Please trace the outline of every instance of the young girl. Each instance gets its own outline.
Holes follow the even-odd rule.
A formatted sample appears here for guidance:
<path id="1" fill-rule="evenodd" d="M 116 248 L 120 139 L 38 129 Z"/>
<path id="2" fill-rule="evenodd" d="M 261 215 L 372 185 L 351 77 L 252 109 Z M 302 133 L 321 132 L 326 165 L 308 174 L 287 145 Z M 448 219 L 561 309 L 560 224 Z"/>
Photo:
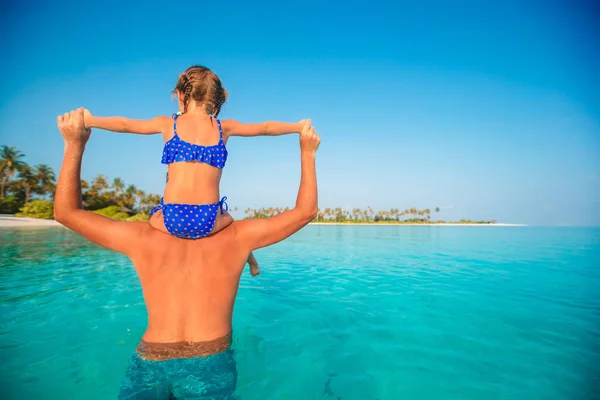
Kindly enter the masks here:
<path id="1" fill-rule="evenodd" d="M 150 223 L 154 228 L 180 238 L 197 239 L 219 231 L 234 221 L 227 211 L 226 197 L 220 197 L 219 190 L 220 178 L 227 159 L 226 144 L 230 136 L 275 136 L 300 132 L 308 119 L 295 123 L 267 122 L 255 124 L 245 124 L 232 120 L 220 121 L 217 117 L 227 98 L 227 92 L 216 74 L 204 66 L 192 66 L 180 75 L 172 94 L 177 96 L 179 112 L 171 117 L 161 116 L 146 120 L 134 120 L 122 117 L 96 117 L 86 110 L 84 115 L 86 128 L 97 128 L 115 132 L 141 134 L 162 134 L 165 144 L 161 162 L 168 165 L 168 180 L 161 203 L 151 211 Z M 252 252 L 248 259 L 252 276 L 256 276 L 261 272 Z"/>

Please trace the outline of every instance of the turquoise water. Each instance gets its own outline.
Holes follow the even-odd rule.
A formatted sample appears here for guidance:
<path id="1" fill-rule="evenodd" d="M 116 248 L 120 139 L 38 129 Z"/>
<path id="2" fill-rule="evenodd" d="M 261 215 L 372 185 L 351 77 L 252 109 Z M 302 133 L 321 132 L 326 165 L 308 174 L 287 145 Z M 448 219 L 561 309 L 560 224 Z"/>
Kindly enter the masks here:
<path id="1" fill-rule="evenodd" d="M 309 226 L 287 241 L 256 253 L 264 274 L 254 280 L 246 270 L 242 278 L 234 317 L 235 349 L 239 376 L 237 393 L 244 399 L 591 399 L 600 382 L 600 229 L 582 228 L 477 227 Z M 116 396 L 128 362 L 147 322 L 137 275 L 125 257 L 105 251 L 62 228 L 23 229 L 0 229 L 1 256 L 0 261 L 0 389 L 5 399 L 110 399 Z"/>

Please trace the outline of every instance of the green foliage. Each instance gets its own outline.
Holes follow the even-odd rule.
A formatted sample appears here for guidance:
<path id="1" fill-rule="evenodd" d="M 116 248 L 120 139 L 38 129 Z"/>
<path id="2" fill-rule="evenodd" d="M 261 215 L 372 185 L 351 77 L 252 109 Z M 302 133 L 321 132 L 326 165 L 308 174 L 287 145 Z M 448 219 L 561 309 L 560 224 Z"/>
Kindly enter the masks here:
<path id="1" fill-rule="evenodd" d="M 14 196 L 9 196 L 4 198 L 0 198 L 0 214 L 14 214 L 18 212 L 20 207 L 20 205 L 18 199 L 13 195 Z"/>
<path id="2" fill-rule="evenodd" d="M 38 196 L 42 198 L 53 198 L 56 178 L 53 169 L 44 163 L 31 168 L 22 159 L 25 155 L 13 147 L 0 146 L 0 213 L 12 214 L 21 209 L 20 215 L 38 218 L 53 218 L 52 201 L 42 200 L 27 201 Z M 161 200 L 159 196 L 145 193 L 133 185 L 128 185 L 120 178 L 115 178 L 111 185 L 105 175 L 99 175 L 90 183 L 85 181 L 81 182 L 83 204 L 85 209 L 117 220 L 128 221 L 149 221 L 149 211 Z M 407 223 L 416 224 L 445 223 L 441 220 L 431 221 L 431 210 L 427 208 L 420 210 L 414 207 L 401 211 L 395 208 L 375 212 L 370 206 L 363 210 L 356 208 L 349 210 L 337 207 L 319 210 L 314 222 L 361 223 L 379 223 L 384 224 Z M 245 213 L 250 218 L 268 218 L 288 210 L 288 208 L 270 208 L 252 209 L 248 208 Z M 496 220 L 482 221 L 462 220 L 458 223 L 494 224 Z M 440 208 L 436 207 L 434 211 L 439 214 Z"/>
<path id="3" fill-rule="evenodd" d="M 115 214 L 110 218 L 121 221 L 125 221 L 130 217 L 129 214 L 122 212 L 120 212 Z"/>
<path id="4" fill-rule="evenodd" d="M 121 207 L 116 205 L 106 207 L 98 210 L 94 210 L 93 212 L 116 220 L 123 221 L 140 221 L 144 222 L 149 220 L 150 216 L 144 213 L 136 214 L 131 216 L 125 212 L 121 211 Z"/>
<path id="5" fill-rule="evenodd" d="M 112 205 L 101 209 L 95 210 L 93 212 L 116 220 L 120 220 L 123 221 L 130 217 L 129 216 L 128 214 L 121 211 L 121 207 L 116 205 Z"/>
<path id="6" fill-rule="evenodd" d="M 52 168 L 44 163 L 32 167 L 22 160 L 24 154 L 15 148 L 4 145 L 0 147 L 0 213 L 13 214 L 23 208 L 21 215 L 26 214 L 31 217 L 39 214 L 43 218 L 52 218 L 52 213 L 45 209 L 39 210 L 40 204 L 46 204 L 37 202 L 43 199 L 54 198 L 54 192 L 56 188 L 56 176 Z M 152 194 L 147 194 L 140 190 L 134 185 L 128 185 L 120 178 L 115 178 L 110 186 L 108 179 L 103 175 L 99 175 L 90 183 L 85 181 L 81 182 L 83 204 L 85 209 L 114 219 L 144 221 L 149 219 L 148 213 L 160 200 L 159 196 Z M 37 201 L 28 202 L 37 197 Z"/>
<path id="7" fill-rule="evenodd" d="M 47 219 L 53 219 L 53 202 L 48 200 L 34 200 L 27 203 L 20 209 L 20 213 L 15 214 L 20 217 L 25 217 Z"/>
<path id="8" fill-rule="evenodd" d="M 333 223 L 370 224 L 368 223 L 385 224 L 442 224 L 448 222 L 441 220 L 431 220 L 431 212 L 430 208 L 418 209 L 414 207 L 401 211 L 395 208 L 375 212 L 370 206 L 363 210 L 356 208 L 349 210 L 339 208 L 333 208 L 318 209 L 316 218 L 312 222 Z M 248 218 L 257 219 L 268 218 L 288 210 L 279 208 L 265 208 L 255 209 L 249 208 L 244 211 Z M 473 221 L 464 219 L 454 223 L 471 224 L 487 224 L 496 223 L 496 220 L 484 221 Z M 439 206 L 434 210 L 439 213 Z"/>
<path id="9" fill-rule="evenodd" d="M 82 198 L 86 205 L 85 209 L 92 210 L 96 210 L 103 209 L 115 204 L 109 194 L 100 194 L 92 190 L 83 193 Z"/>
<path id="10" fill-rule="evenodd" d="M 131 222 L 145 222 L 149 221 L 150 217 L 149 215 L 144 213 L 140 213 L 132 216 L 126 219 L 126 221 Z"/>
<path id="11" fill-rule="evenodd" d="M 116 205 L 112 205 L 101 209 L 95 210 L 92 212 L 109 217 L 111 217 L 119 212 L 120 212 L 120 207 Z"/>
<path id="12" fill-rule="evenodd" d="M 23 168 L 26 164 L 20 160 L 25 155 L 14 147 L 10 147 L 3 145 L 0 149 L 0 197 L 4 198 L 6 194 L 5 191 L 11 177 L 14 177 L 15 173 Z"/>

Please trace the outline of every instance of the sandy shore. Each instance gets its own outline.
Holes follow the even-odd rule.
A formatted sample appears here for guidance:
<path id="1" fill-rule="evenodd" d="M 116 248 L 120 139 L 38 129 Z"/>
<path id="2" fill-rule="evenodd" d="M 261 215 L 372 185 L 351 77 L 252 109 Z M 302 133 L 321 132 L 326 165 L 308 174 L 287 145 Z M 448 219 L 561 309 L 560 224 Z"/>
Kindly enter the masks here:
<path id="1" fill-rule="evenodd" d="M 12 216 L 0 215 L 0 228 L 9 227 L 44 227 L 63 226 L 57 222 L 53 220 L 41 219 L 16 217 Z"/>
<path id="2" fill-rule="evenodd" d="M 453 223 L 333 223 L 313 222 L 308 225 L 333 225 L 364 226 L 479 226 L 513 227 L 524 226 L 528 226 L 523 224 L 508 224 L 504 223 L 484 224 Z"/>

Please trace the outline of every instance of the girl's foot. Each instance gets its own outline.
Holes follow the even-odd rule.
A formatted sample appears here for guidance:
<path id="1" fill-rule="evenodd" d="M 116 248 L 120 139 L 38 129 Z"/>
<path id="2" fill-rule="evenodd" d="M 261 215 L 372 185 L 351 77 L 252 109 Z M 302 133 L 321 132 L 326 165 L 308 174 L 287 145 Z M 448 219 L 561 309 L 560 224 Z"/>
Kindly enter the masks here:
<path id="1" fill-rule="evenodd" d="M 153 228 L 163 232 L 169 234 L 169 233 L 165 226 L 163 217 L 162 210 L 158 210 L 158 211 L 154 213 L 151 217 L 149 221 L 150 224 Z"/>
<path id="2" fill-rule="evenodd" d="M 253 277 L 255 277 L 259 275 L 260 273 L 260 269 L 258 263 L 254 262 L 255 263 L 249 263 L 250 267 L 250 272 Z"/>

